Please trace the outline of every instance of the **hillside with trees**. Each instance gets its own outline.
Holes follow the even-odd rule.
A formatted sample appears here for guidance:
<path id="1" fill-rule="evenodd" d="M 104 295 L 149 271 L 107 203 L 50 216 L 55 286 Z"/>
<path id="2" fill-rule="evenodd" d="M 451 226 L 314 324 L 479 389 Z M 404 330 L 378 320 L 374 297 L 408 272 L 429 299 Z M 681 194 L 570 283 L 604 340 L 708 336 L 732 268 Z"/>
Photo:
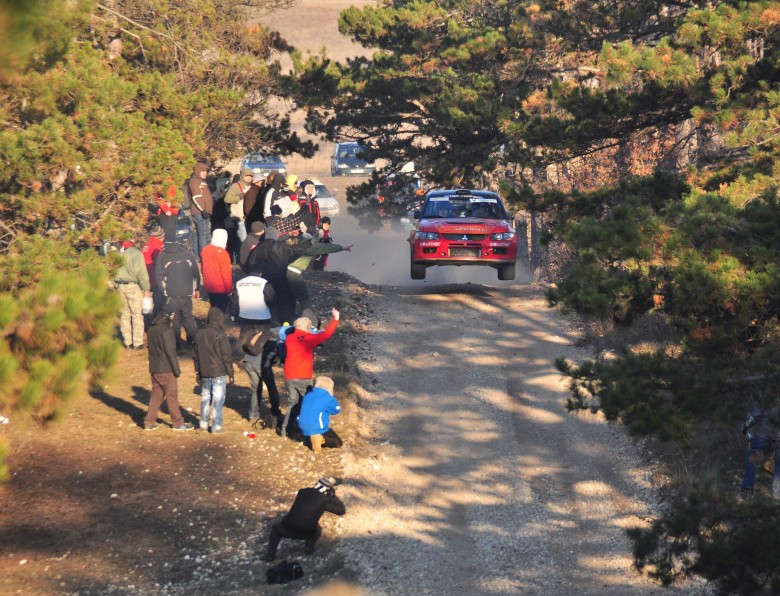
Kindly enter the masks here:
<path id="1" fill-rule="evenodd" d="M 115 318 L 120 304 L 107 285 L 111 262 L 98 255 L 98 245 L 138 236 L 147 224 L 154 192 L 177 192 L 198 158 L 212 161 L 233 157 L 247 147 L 310 154 L 314 148 L 291 131 L 288 118 L 267 108 L 270 98 L 285 96 L 275 55 L 291 49 L 281 37 L 260 26 L 244 26 L 248 12 L 283 6 L 286 0 L 167 2 L 151 0 L 39 0 L 0 3 L 0 187 L 0 348 L 0 411 L 21 416 L 23 412 L 42 422 L 61 416 L 64 401 L 98 379 L 116 359 Z"/>
<path id="2" fill-rule="evenodd" d="M 661 346 L 643 345 L 579 364 L 559 361 L 559 368 L 571 381 L 570 409 L 600 410 L 638 436 L 654 436 L 688 445 L 713 428 L 738 427 L 752 402 L 771 407 L 780 403 L 780 208 L 778 204 L 780 125 L 780 5 L 776 2 L 493 2 L 416 0 L 389 2 L 341 13 L 341 30 L 376 53 L 338 65 L 321 56 L 297 63 L 308 88 L 322 89 L 322 95 L 297 98 L 309 111 L 308 128 L 339 140 L 358 140 L 369 148 L 369 158 L 385 158 L 392 173 L 411 160 L 435 186 L 468 186 L 492 177 L 513 205 L 544 214 L 550 239 L 565 242 L 574 257 L 547 296 L 551 303 L 621 327 L 649 317 L 671 330 L 676 339 Z M 777 535 L 778 503 L 760 493 L 745 504 L 726 481 L 681 487 L 681 499 L 648 531 L 634 531 L 636 562 L 666 584 L 693 573 L 718 581 L 726 591 L 780 590 Z M 359 191 L 363 194 L 382 182 L 378 177 Z"/>

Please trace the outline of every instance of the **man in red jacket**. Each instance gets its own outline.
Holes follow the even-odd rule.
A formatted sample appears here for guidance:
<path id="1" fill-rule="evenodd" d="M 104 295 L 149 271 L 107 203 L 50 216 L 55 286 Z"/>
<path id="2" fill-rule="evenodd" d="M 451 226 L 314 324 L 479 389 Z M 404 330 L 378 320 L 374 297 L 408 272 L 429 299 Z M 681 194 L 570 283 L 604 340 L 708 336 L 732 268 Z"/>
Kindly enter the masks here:
<path id="1" fill-rule="evenodd" d="M 227 232 L 223 229 L 215 229 L 213 234 L 211 243 L 204 248 L 200 256 L 202 268 L 203 284 L 208 295 L 211 306 L 216 307 L 226 314 L 230 299 L 230 295 L 233 289 L 232 268 L 230 256 L 226 249 L 227 241 Z"/>
<path id="2" fill-rule="evenodd" d="M 281 431 L 281 436 L 286 436 L 291 410 L 306 393 L 312 384 L 313 376 L 313 369 L 314 349 L 328 339 L 334 334 L 339 322 L 340 314 L 335 307 L 332 311 L 332 318 L 326 329 L 320 333 L 311 333 L 312 322 L 310 318 L 302 316 L 295 320 L 293 331 L 287 334 L 285 341 L 286 357 L 284 366 L 285 378 L 288 395 L 288 402 L 285 416 Z"/>
<path id="3" fill-rule="evenodd" d="M 155 266 L 156 260 L 163 248 L 165 235 L 164 230 L 158 225 L 154 225 L 150 231 L 147 243 L 143 246 L 142 251 L 149 276 L 155 308 L 155 313 L 161 308 L 164 302 L 164 297 L 161 289 L 156 285 Z"/>

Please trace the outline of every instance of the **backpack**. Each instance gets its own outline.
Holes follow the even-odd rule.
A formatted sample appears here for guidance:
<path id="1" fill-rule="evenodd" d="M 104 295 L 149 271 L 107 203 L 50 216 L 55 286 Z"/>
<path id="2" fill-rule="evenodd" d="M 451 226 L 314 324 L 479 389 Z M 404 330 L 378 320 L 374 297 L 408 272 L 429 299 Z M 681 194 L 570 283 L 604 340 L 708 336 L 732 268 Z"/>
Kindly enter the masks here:
<path id="1" fill-rule="evenodd" d="M 281 365 L 284 365 L 286 358 L 287 352 L 285 342 L 287 334 L 291 333 L 294 329 L 294 326 L 287 326 L 280 328 L 279 333 L 278 332 L 279 338 L 277 344 L 277 355 L 279 359 Z"/>
<path id="2" fill-rule="evenodd" d="M 296 561 L 291 562 L 283 561 L 267 570 L 267 582 L 270 584 L 285 584 L 302 577 L 304 573 L 301 565 Z"/>
<path id="3" fill-rule="evenodd" d="M 192 201 L 192 194 L 189 183 L 189 177 L 184 183 L 182 187 L 182 191 L 183 199 L 181 206 L 182 210 L 187 210 L 191 209 Z"/>

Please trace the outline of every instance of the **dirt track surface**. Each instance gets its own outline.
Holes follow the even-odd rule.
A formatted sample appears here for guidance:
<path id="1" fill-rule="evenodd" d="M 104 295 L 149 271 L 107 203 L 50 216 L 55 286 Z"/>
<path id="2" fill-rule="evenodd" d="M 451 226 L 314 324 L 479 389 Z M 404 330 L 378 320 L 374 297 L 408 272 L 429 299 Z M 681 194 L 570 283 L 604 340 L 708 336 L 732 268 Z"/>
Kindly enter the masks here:
<path id="1" fill-rule="evenodd" d="M 652 507 L 653 496 L 631 444 L 620 431 L 592 415 L 569 415 L 565 408 L 566 390 L 552 364 L 557 355 L 578 358 L 577 335 L 558 314 L 546 307 L 540 289 L 529 285 L 498 289 L 481 286 L 460 285 L 434 288 L 381 288 L 378 295 L 371 351 L 358 365 L 366 380 L 361 402 L 374 445 L 368 459 L 345 456 L 345 472 L 349 485 L 342 489 L 348 508 L 338 549 L 368 593 L 561 594 L 600 594 L 657 593 L 663 590 L 631 570 L 630 545 L 623 529 L 640 524 Z"/>

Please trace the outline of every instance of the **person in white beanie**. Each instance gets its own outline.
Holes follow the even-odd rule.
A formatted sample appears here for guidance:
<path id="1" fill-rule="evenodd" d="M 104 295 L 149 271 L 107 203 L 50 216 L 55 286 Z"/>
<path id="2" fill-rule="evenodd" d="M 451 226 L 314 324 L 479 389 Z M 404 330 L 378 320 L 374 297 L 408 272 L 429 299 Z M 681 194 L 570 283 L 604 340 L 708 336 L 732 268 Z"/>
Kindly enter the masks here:
<path id="1" fill-rule="evenodd" d="M 204 248 L 201 254 L 201 261 L 204 287 L 208 295 L 211 306 L 215 306 L 226 313 L 230 300 L 230 295 L 233 290 L 232 265 L 230 256 L 226 249 L 228 235 L 225 229 L 217 229 L 213 231 L 211 243 Z"/>

